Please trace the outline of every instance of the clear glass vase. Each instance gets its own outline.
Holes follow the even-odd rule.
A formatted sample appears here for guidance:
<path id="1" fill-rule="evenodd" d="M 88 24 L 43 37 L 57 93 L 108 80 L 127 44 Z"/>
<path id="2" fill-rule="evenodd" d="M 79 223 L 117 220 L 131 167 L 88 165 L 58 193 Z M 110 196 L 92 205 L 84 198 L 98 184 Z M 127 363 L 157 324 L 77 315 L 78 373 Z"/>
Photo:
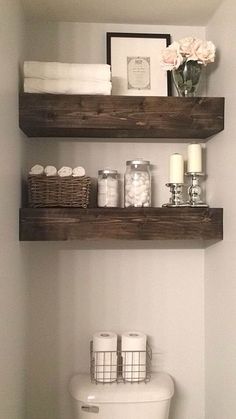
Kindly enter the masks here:
<path id="1" fill-rule="evenodd" d="M 196 96 L 197 91 L 199 84 L 202 71 L 202 65 L 196 61 L 189 60 L 191 61 L 186 61 L 180 65 L 178 69 L 172 71 L 173 79 L 179 96 L 186 97 L 192 97 Z"/>

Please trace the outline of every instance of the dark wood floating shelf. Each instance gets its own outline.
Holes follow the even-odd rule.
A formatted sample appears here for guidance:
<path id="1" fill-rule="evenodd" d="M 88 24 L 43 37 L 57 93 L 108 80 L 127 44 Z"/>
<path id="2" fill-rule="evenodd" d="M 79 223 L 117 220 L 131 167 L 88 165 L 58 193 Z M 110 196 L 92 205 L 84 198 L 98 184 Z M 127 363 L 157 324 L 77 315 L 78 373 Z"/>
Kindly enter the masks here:
<path id="1" fill-rule="evenodd" d="M 193 98 L 142 96 L 114 96 L 32 94 L 22 93 L 19 98 L 20 116 L 19 126 L 28 137 L 69 137 L 112 138 L 156 138 L 175 139 L 179 138 L 187 140 L 196 139 L 203 141 L 224 129 L 224 98 L 197 97 Z"/>
<path id="2" fill-rule="evenodd" d="M 67 240 L 104 240 L 108 239 L 129 240 L 211 240 L 217 241 L 223 239 L 223 210 L 219 208 L 129 208 L 102 209 L 96 208 L 87 209 L 63 208 L 50 208 L 38 209 L 24 208 L 20 210 L 20 241 Z"/>

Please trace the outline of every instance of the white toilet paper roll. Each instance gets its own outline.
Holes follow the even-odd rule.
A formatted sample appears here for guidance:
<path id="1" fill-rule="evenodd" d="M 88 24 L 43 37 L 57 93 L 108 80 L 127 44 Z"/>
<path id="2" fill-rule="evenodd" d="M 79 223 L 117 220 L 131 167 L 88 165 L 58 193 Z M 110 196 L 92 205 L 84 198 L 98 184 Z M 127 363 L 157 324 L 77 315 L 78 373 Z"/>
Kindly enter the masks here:
<path id="1" fill-rule="evenodd" d="M 111 382 L 116 381 L 117 377 L 117 335 L 112 332 L 99 332 L 93 335 L 93 344 L 94 366 L 94 377 L 96 381 L 103 382 Z"/>
<path id="2" fill-rule="evenodd" d="M 123 380 L 131 382 L 143 381 L 146 377 L 146 347 L 147 339 L 146 335 L 140 332 L 133 331 L 122 334 L 121 345 L 123 364 Z"/>

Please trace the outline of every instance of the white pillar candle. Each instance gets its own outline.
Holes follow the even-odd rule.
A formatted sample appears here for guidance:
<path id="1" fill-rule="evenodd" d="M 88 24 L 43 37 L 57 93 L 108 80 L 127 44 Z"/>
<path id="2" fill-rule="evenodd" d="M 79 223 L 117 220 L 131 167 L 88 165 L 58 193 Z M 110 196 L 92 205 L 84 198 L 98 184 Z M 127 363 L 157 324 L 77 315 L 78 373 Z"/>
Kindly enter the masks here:
<path id="1" fill-rule="evenodd" d="M 169 183 L 183 183 L 184 175 L 184 166 L 183 157 L 182 155 L 178 153 L 175 153 L 170 156 L 170 166 L 169 179 Z"/>
<path id="2" fill-rule="evenodd" d="M 202 154 L 201 145 L 199 144 L 192 144 L 188 145 L 188 160 L 187 171 L 191 173 L 192 172 L 198 172 L 198 173 L 202 172 Z"/>

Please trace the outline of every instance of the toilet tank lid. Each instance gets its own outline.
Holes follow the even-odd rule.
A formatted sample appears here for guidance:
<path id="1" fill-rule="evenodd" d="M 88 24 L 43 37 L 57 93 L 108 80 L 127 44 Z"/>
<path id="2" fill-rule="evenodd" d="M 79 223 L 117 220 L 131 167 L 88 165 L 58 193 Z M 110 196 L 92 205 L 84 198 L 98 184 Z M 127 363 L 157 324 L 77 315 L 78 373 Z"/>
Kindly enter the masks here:
<path id="1" fill-rule="evenodd" d="M 71 378 L 70 385 L 70 393 L 75 400 L 87 403 L 133 403 L 156 402 L 170 399 L 174 393 L 174 384 L 172 379 L 167 373 L 156 373 L 152 375 L 150 382 L 146 383 L 127 383 L 95 384 L 90 382 L 90 375 L 86 374 L 78 374 Z"/>

